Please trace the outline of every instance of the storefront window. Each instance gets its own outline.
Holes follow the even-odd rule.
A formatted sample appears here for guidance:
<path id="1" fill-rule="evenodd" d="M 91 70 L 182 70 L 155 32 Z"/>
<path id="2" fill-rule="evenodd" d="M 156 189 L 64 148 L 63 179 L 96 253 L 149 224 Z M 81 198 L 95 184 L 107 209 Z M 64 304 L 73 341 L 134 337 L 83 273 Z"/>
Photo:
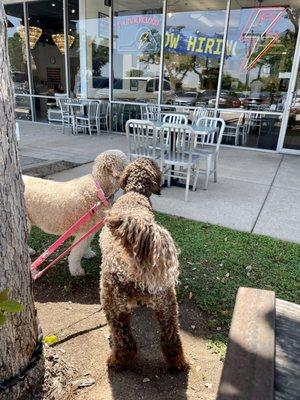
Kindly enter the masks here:
<path id="1" fill-rule="evenodd" d="M 211 2 L 211 8 L 208 10 L 207 3 L 202 1 L 196 2 L 180 2 L 173 0 L 169 0 L 167 7 L 166 40 L 165 44 L 164 67 L 164 80 L 170 83 L 172 93 L 166 90 L 163 93 L 163 102 L 189 106 L 194 106 L 199 105 L 209 107 L 214 107 L 215 101 L 223 40 L 227 1 Z M 231 43 L 228 43 L 228 48 L 231 49 Z"/>
<path id="2" fill-rule="evenodd" d="M 156 0 L 149 2 L 118 0 L 114 2 L 114 14 L 113 31 L 114 35 L 113 58 L 113 74 L 114 78 L 113 87 L 113 99 L 117 100 L 157 102 L 158 98 L 160 61 L 160 55 L 162 31 L 162 18 L 163 0 Z"/>
<path id="3" fill-rule="evenodd" d="M 75 39 L 74 44 L 69 50 L 70 64 L 71 92 L 76 97 L 102 99 L 108 99 L 109 95 L 109 9 L 104 3 L 94 0 L 69 0 L 68 5 L 69 32 Z"/>
<path id="4" fill-rule="evenodd" d="M 240 108 L 253 110 L 276 111 L 282 112 L 290 79 L 293 59 L 298 31 L 298 15 L 296 11 L 288 6 L 286 1 L 267 1 L 261 2 L 245 0 L 233 0 L 230 15 L 228 35 L 228 42 L 232 43 L 231 50 L 227 45 L 222 81 L 222 91 L 219 103 L 219 108 Z"/>
<path id="5" fill-rule="evenodd" d="M 15 98 L 15 115 L 16 119 L 24 120 L 28 120 L 28 121 L 32 120 L 32 113 L 30 101 L 30 97 L 28 96 L 24 96 L 16 95 Z"/>
<path id="6" fill-rule="evenodd" d="M 300 150 L 300 71 L 299 69 L 294 93 L 292 105 L 289 112 L 289 116 L 287 126 L 287 130 L 285 138 L 283 147 L 287 149 Z"/>
<path id="7" fill-rule="evenodd" d="M 26 46 L 25 41 L 25 37 L 23 34 L 24 21 L 23 20 L 23 4 L 15 4 L 13 5 L 6 5 L 5 10 L 7 15 L 8 25 L 8 47 L 12 77 L 14 85 L 14 89 L 16 94 L 29 94 L 29 89 L 27 67 Z"/>
<path id="8" fill-rule="evenodd" d="M 65 72 L 65 59 L 64 55 L 65 51 L 64 40 L 63 13 L 63 4 L 62 0 L 43 1 L 44 2 L 34 1 L 28 3 L 29 27 L 29 34 L 31 57 L 31 63 L 33 78 L 33 94 L 37 94 L 47 96 L 51 96 L 57 93 L 66 93 Z M 73 37 L 69 37 L 69 46 L 73 46 Z"/>

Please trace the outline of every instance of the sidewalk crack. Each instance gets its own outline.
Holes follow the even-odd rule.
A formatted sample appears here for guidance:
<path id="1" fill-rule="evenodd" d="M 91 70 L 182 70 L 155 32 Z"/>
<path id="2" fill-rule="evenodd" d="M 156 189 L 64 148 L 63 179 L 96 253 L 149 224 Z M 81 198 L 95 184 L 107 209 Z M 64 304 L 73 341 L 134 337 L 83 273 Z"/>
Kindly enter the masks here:
<path id="1" fill-rule="evenodd" d="M 253 233 L 259 219 L 266 202 L 269 196 L 269 195 L 274 183 L 277 176 L 283 160 L 284 158 L 284 154 L 282 154 L 280 161 L 277 167 L 276 171 L 272 180 L 269 188 L 264 199 L 262 204 L 260 208 L 257 216 L 255 220 L 252 228 L 250 232 Z"/>

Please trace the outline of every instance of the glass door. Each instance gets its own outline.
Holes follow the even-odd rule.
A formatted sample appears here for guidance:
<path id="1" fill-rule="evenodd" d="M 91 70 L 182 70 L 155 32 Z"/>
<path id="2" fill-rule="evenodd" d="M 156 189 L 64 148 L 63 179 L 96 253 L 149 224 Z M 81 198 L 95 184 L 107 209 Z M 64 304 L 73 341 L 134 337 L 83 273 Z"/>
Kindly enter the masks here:
<path id="1" fill-rule="evenodd" d="M 294 24 L 297 29 L 298 34 L 292 69 L 290 79 L 288 91 L 287 93 L 285 106 L 283 114 L 280 135 L 277 150 L 284 153 L 296 154 L 300 154 L 300 69 L 299 71 L 300 63 L 300 34 L 299 30 L 300 20 L 300 1 L 297 0 L 295 6 L 297 6 L 294 10 Z"/>
<path id="2" fill-rule="evenodd" d="M 288 150 L 286 149 L 293 150 L 289 152 L 293 152 L 297 151 L 300 155 L 300 72 L 298 72 L 295 89 L 292 94 L 292 102 L 290 108 L 289 106 L 288 114 L 287 127 L 283 145 L 283 149 Z"/>

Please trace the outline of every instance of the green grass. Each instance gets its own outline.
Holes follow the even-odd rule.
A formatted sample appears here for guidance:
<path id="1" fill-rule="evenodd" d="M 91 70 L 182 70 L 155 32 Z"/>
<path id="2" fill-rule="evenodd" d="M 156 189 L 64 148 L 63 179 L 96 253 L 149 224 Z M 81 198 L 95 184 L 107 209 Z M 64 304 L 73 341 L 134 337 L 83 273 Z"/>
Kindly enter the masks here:
<path id="1" fill-rule="evenodd" d="M 218 348 L 229 328 L 237 290 L 241 286 L 253 287 L 276 291 L 276 297 L 294 302 L 300 303 L 300 245 L 273 239 L 268 237 L 240 232 L 221 227 L 157 213 L 157 221 L 169 230 L 181 251 L 180 256 L 181 273 L 178 294 L 179 300 L 186 298 L 193 298 L 201 310 L 206 312 L 209 317 L 209 327 L 212 333 L 217 335 L 211 345 Z M 74 283 L 86 288 L 92 282 L 98 284 L 99 268 L 99 259 L 87 260 L 83 262 L 88 275 L 78 278 L 71 278 L 66 267 L 66 259 L 61 263 L 65 268 L 55 267 L 42 279 L 46 282 L 55 282 L 61 285 L 66 294 L 70 291 Z M 31 236 L 30 245 L 39 253 L 51 243 L 54 238 L 34 228 Z M 100 256 L 97 240 L 93 241 L 93 248 Z"/>

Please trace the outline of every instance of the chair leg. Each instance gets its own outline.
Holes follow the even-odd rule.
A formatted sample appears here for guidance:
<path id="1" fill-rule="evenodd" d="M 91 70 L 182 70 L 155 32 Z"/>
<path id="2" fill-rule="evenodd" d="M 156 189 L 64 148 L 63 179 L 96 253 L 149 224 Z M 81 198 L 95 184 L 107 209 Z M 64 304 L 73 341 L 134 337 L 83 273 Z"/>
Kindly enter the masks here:
<path id="1" fill-rule="evenodd" d="M 185 197 L 185 201 L 189 200 L 188 199 L 189 188 L 190 180 L 191 170 L 191 166 L 188 167 L 187 175 L 186 184 Z"/>
<path id="2" fill-rule="evenodd" d="M 197 190 L 196 189 L 197 183 L 199 177 L 200 171 L 200 160 L 199 160 L 196 170 L 196 171 L 193 184 L 193 191 Z"/>
<path id="3" fill-rule="evenodd" d="M 214 182 L 217 182 L 217 157 L 215 157 L 214 160 Z"/>
<path id="4" fill-rule="evenodd" d="M 63 135 L 65 132 L 65 123 L 64 116 L 62 116 L 62 131 Z"/>
<path id="5" fill-rule="evenodd" d="M 206 169 L 205 184 L 204 188 L 206 191 L 208 187 L 208 183 L 211 170 L 211 156 L 208 156 L 207 158 Z"/>
<path id="6" fill-rule="evenodd" d="M 171 187 L 171 168 L 168 173 L 167 171 L 167 186 L 170 187 Z"/>

